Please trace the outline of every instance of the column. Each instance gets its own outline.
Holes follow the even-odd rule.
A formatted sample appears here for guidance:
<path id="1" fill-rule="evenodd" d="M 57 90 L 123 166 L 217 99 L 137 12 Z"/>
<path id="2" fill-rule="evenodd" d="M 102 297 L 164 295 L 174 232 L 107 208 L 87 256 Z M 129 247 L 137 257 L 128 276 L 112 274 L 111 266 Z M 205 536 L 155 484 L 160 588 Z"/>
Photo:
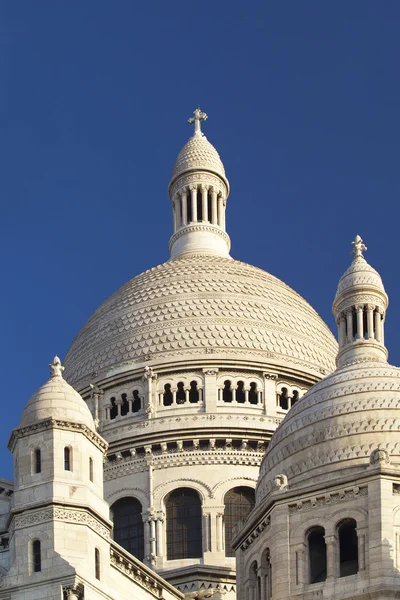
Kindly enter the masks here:
<path id="1" fill-rule="evenodd" d="M 210 513 L 204 513 L 203 516 L 203 552 L 207 552 L 211 551 L 211 546 L 210 517 Z"/>
<path id="2" fill-rule="evenodd" d="M 187 190 L 181 191 L 182 214 L 182 226 L 185 226 L 187 223 Z"/>
<path id="3" fill-rule="evenodd" d="M 153 558 L 154 557 L 156 556 L 156 521 L 155 517 L 151 517 L 150 522 L 150 554 Z"/>
<path id="4" fill-rule="evenodd" d="M 217 551 L 223 551 L 223 513 L 217 513 L 216 520 L 216 525 L 217 525 L 216 529 L 217 541 Z"/>
<path id="5" fill-rule="evenodd" d="M 106 404 L 104 408 L 105 412 L 105 420 L 109 420 L 110 418 L 110 413 L 112 406 L 111 404 Z"/>
<path id="6" fill-rule="evenodd" d="M 224 219 L 223 214 L 223 200 L 222 195 L 218 195 L 217 208 L 217 212 L 218 216 L 217 217 L 218 224 L 222 229 L 223 227 L 223 223 Z"/>
<path id="7" fill-rule="evenodd" d="M 217 201 L 217 192 L 215 188 L 211 188 L 211 221 L 214 225 L 218 224 Z"/>
<path id="8" fill-rule="evenodd" d="M 364 337 L 363 324 L 363 306 L 361 305 L 356 305 L 355 307 L 357 318 L 357 338 L 359 339 L 363 339 Z"/>
<path id="9" fill-rule="evenodd" d="M 201 186 L 202 198 L 202 221 L 209 221 L 208 208 L 208 186 L 204 185 Z"/>
<path id="10" fill-rule="evenodd" d="M 262 405 L 262 392 L 261 388 L 257 388 L 257 401 L 258 405 Z"/>
<path id="11" fill-rule="evenodd" d="M 295 555 L 295 581 L 296 585 L 303 585 L 306 581 L 304 577 L 305 573 L 305 554 L 306 546 L 303 542 L 299 544 L 294 547 Z"/>
<path id="12" fill-rule="evenodd" d="M 359 571 L 361 571 L 365 570 L 365 530 L 363 529 L 358 529 L 357 527 L 358 550 L 358 565 Z"/>
<path id="13" fill-rule="evenodd" d="M 163 513 L 159 513 L 159 516 L 156 523 L 156 528 L 157 546 L 156 550 L 157 556 L 161 556 L 164 554 L 163 545 L 163 527 L 164 517 Z"/>
<path id="14" fill-rule="evenodd" d="M 335 535 L 331 535 L 329 536 L 325 536 L 326 549 L 327 555 L 327 579 L 331 579 L 335 577 L 335 571 L 336 571 L 335 567 L 336 559 L 335 552 L 336 544 L 337 540 Z"/>
<path id="15" fill-rule="evenodd" d="M 203 402 L 203 388 L 201 387 L 198 388 L 199 398 L 199 404 L 202 404 Z"/>
<path id="16" fill-rule="evenodd" d="M 118 399 L 116 400 L 117 412 L 117 417 L 119 417 L 121 416 L 121 412 L 123 401 L 122 399 Z"/>
<path id="17" fill-rule="evenodd" d="M 375 322 L 375 336 L 377 341 L 381 343 L 382 341 L 382 323 L 383 323 L 382 319 L 383 311 L 381 308 L 377 307 L 374 314 Z"/>
<path id="18" fill-rule="evenodd" d="M 144 525 L 144 554 L 145 560 L 149 561 L 150 557 L 151 548 L 150 543 L 150 518 L 146 515 L 142 515 L 142 517 Z"/>
<path id="19" fill-rule="evenodd" d="M 205 402 L 204 404 L 206 412 L 213 413 L 217 412 L 217 380 L 218 368 L 203 368 L 204 382 L 204 388 L 203 397 Z"/>
<path id="20" fill-rule="evenodd" d="M 264 413 L 271 415 L 276 415 L 277 406 L 276 393 L 276 382 L 278 375 L 274 373 L 269 373 L 263 372 L 264 382 Z"/>
<path id="21" fill-rule="evenodd" d="M 175 228 L 176 226 L 175 231 L 179 229 L 181 226 L 181 199 L 179 194 L 176 194 L 175 199 Z"/>
<path id="22" fill-rule="evenodd" d="M 163 393 L 161 393 L 163 392 L 159 393 L 159 406 L 162 407 L 163 405 Z"/>
<path id="23" fill-rule="evenodd" d="M 236 401 L 236 394 L 237 386 L 231 386 L 232 396 L 232 403 L 235 403 Z"/>
<path id="24" fill-rule="evenodd" d="M 374 339 L 373 318 L 373 312 L 375 308 L 375 306 L 371 304 L 367 304 L 366 306 L 367 310 L 367 323 L 368 339 Z"/>
<path id="25" fill-rule="evenodd" d="M 129 412 L 130 413 L 132 413 L 132 408 L 133 398 L 128 398 Z"/>
<path id="26" fill-rule="evenodd" d="M 190 388 L 186 387 L 184 391 L 185 391 L 185 403 L 189 403 L 189 398 Z"/>
<path id="27" fill-rule="evenodd" d="M 250 389 L 249 387 L 245 387 L 244 389 L 245 393 L 245 404 L 248 404 L 249 402 L 249 393 Z"/>
<path id="28" fill-rule="evenodd" d="M 346 340 L 346 326 L 345 317 L 343 313 L 341 313 L 337 321 L 339 337 L 339 346 L 341 347 L 345 344 Z"/>
<path id="29" fill-rule="evenodd" d="M 347 342 L 350 343 L 353 341 L 353 326 L 352 315 L 352 311 L 353 310 L 349 309 L 346 311 L 347 329 Z"/>
<path id="30" fill-rule="evenodd" d="M 191 195 L 192 219 L 192 222 L 197 222 L 197 186 L 194 185 L 190 187 Z"/>
<path id="31" fill-rule="evenodd" d="M 172 404 L 176 404 L 176 400 L 177 388 L 173 388 L 171 389 L 173 398 L 172 399 Z"/>

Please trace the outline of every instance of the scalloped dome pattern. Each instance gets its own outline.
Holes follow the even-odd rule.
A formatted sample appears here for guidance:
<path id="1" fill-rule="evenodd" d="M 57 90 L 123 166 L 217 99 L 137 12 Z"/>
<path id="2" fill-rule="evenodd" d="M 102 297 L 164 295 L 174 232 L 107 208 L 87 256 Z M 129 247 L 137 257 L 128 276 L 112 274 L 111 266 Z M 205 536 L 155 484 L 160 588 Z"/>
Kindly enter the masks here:
<path id="1" fill-rule="evenodd" d="M 226 179 L 224 166 L 217 151 L 211 143 L 209 142 L 204 134 L 198 134 L 191 137 L 179 153 L 174 166 L 171 181 L 183 173 L 192 170 L 209 170 L 219 175 L 224 179 Z"/>
<path id="2" fill-rule="evenodd" d="M 335 301 L 340 295 L 344 294 L 347 290 L 360 286 L 372 286 L 381 292 L 385 293 L 385 291 L 381 277 L 377 271 L 367 263 L 364 257 L 360 256 L 355 258 L 349 267 L 345 272 L 339 281 L 335 298 Z"/>
<path id="3" fill-rule="evenodd" d="M 200 358 L 212 349 L 215 356 L 232 354 L 233 359 L 247 358 L 252 352 L 257 359 L 269 352 L 277 353 L 275 359 L 294 362 L 319 372 L 333 371 L 337 348 L 337 344 L 329 329 L 310 305 L 300 296 L 277 278 L 253 266 L 227 258 L 209 255 L 192 255 L 174 259 L 141 274 L 124 285 L 99 308 L 87 322 L 74 341 L 65 358 L 65 375 L 70 382 L 75 384 L 81 379 L 101 370 L 104 375 L 109 368 L 125 362 L 142 363 L 148 353 L 154 361 L 167 356 L 171 361 L 194 355 Z"/>
<path id="4" fill-rule="evenodd" d="M 71 421 L 75 423 L 82 423 L 94 430 L 95 428 L 92 416 L 86 403 L 76 390 L 61 377 L 52 377 L 42 386 L 36 391 L 26 405 L 21 415 L 20 426 L 23 427 L 33 424 L 40 420 L 47 418 L 51 418 Z"/>
<path id="5" fill-rule="evenodd" d="M 257 504 L 272 490 L 272 483 L 277 474 L 286 474 L 290 490 L 311 484 L 321 484 L 326 480 L 332 482 L 335 476 L 342 474 L 344 468 L 361 470 L 369 466 L 371 452 L 379 447 L 387 451 L 395 463 L 400 464 L 400 369 L 387 364 L 366 359 L 357 361 L 336 371 L 313 386 L 296 404 L 289 412 L 274 434 L 262 463 L 257 489 Z"/>

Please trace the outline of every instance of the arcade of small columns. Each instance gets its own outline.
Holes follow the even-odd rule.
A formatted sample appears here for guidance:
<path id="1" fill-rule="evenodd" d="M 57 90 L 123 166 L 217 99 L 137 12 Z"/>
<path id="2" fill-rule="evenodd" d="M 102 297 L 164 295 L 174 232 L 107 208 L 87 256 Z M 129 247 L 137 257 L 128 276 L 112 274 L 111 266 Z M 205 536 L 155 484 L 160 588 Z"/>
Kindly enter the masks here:
<path id="1" fill-rule="evenodd" d="M 337 323 L 339 332 L 339 346 L 341 347 L 356 340 L 369 339 L 374 339 L 379 343 L 384 344 L 384 321 L 385 311 L 380 307 L 373 304 L 367 304 L 363 305 L 356 305 L 345 310 L 343 310 L 337 319 Z"/>
<path id="2" fill-rule="evenodd" d="M 225 230 L 225 212 L 226 200 L 221 192 L 214 187 L 203 184 L 193 184 L 184 188 L 175 194 L 173 202 L 174 216 L 174 233 L 189 222 L 209 222 Z"/>

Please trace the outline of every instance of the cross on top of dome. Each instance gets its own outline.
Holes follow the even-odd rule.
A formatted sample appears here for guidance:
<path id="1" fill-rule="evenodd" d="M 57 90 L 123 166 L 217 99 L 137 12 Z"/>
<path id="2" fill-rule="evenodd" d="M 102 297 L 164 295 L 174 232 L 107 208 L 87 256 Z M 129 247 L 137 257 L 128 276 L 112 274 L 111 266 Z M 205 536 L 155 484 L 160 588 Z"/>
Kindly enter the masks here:
<path id="1" fill-rule="evenodd" d="M 367 247 L 364 244 L 362 238 L 358 235 L 356 235 L 356 239 L 352 242 L 353 248 L 351 252 L 353 255 L 354 253 L 354 258 L 363 257 L 363 251 L 367 251 Z"/>
<path id="2" fill-rule="evenodd" d="M 193 113 L 194 116 L 188 119 L 188 122 L 191 126 L 193 123 L 195 127 L 194 130 L 194 134 L 200 134 L 201 132 L 201 121 L 207 120 L 208 116 L 206 113 L 202 112 L 200 108 L 198 106 Z"/>
<path id="3" fill-rule="evenodd" d="M 64 369 L 64 368 L 61 364 L 60 358 L 57 356 L 55 356 L 52 363 L 49 365 L 51 370 L 50 373 L 52 377 L 61 377 L 62 379 L 62 373 Z"/>

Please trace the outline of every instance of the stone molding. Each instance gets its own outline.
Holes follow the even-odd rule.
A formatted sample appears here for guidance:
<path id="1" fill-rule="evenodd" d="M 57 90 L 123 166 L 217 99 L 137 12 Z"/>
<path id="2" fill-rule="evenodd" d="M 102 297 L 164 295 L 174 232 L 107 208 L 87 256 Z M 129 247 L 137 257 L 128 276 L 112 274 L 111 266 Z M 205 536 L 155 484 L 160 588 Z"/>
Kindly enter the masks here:
<path id="1" fill-rule="evenodd" d="M 89 440 L 100 450 L 105 454 L 108 448 L 108 443 L 98 434 L 87 426 L 81 423 L 49 418 L 38 422 L 28 426 L 15 428 L 12 433 L 8 444 L 8 448 L 12 453 L 14 451 L 17 440 L 32 434 L 45 430 L 58 429 L 77 432 L 81 433 Z"/>
<path id="2" fill-rule="evenodd" d="M 61 507 L 56 505 L 52 505 L 41 509 L 28 509 L 23 513 L 12 515 L 12 526 L 15 530 L 51 521 L 61 521 L 69 523 L 85 525 L 108 541 L 110 537 L 111 526 L 106 526 L 102 520 L 96 517 L 87 510 L 82 509 L 78 509 L 74 507 Z"/>
<path id="3" fill-rule="evenodd" d="M 364 497 L 368 495 L 368 490 L 367 486 L 363 487 L 355 486 L 353 488 L 340 490 L 334 492 L 321 495 L 317 494 L 313 497 L 303 500 L 299 500 L 295 503 L 289 503 L 288 507 L 289 515 L 295 514 L 299 512 L 305 512 L 317 508 L 335 504 L 352 500 L 359 497 Z"/>
<path id="4" fill-rule="evenodd" d="M 170 253 L 174 244 L 178 239 L 185 235 L 192 232 L 205 231 L 216 234 L 224 240 L 228 247 L 228 252 L 230 248 L 230 239 L 228 234 L 222 229 L 218 225 L 213 225 L 207 222 L 202 223 L 190 224 L 180 228 L 170 239 L 169 244 Z"/>

